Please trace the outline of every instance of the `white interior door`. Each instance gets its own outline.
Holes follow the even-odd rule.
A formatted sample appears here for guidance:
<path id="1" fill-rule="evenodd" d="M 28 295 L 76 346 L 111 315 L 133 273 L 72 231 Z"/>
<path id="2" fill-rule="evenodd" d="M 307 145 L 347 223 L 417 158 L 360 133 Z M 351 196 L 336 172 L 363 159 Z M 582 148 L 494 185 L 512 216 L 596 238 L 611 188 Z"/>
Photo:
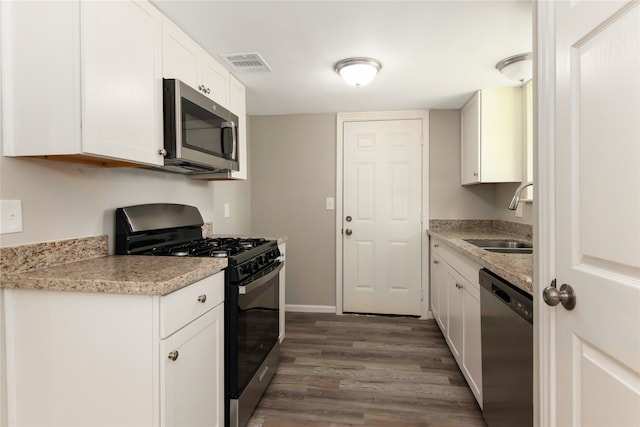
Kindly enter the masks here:
<path id="1" fill-rule="evenodd" d="M 556 212 L 557 284 L 571 284 L 577 297 L 575 310 L 569 311 L 560 305 L 553 309 L 556 316 L 556 426 L 640 426 L 640 65 L 640 4 L 636 1 L 560 1 L 555 3 L 556 53 Z"/>
<path id="2" fill-rule="evenodd" d="M 422 120 L 375 121 L 345 122 L 343 130 L 344 157 L 343 162 L 343 311 L 366 313 L 421 315 L 421 247 L 422 165 Z"/>

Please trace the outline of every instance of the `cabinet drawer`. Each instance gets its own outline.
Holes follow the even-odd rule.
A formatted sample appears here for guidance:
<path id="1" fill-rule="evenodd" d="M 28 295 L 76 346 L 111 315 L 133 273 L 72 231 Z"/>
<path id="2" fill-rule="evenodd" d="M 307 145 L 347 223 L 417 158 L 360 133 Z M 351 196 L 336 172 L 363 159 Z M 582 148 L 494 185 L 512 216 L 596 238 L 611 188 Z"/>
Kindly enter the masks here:
<path id="1" fill-rule="evenodd" d="M 443 259 L 446 262 L 469 282 L 473 286 L 479 291 L 479 274 L 480 266 L 468 258 L 446 245 L 440 244 L 438 248 L 438 253 Z"/>
<path id="2" fill-rule="evenodd" d="M 224 272 L 220 272 L 216 274 L 201 280 L 193 284 L 165 296 L 160 299 L 160 330 L 161 338 L 164 339 L 176 331 L 224 301 Z"/>

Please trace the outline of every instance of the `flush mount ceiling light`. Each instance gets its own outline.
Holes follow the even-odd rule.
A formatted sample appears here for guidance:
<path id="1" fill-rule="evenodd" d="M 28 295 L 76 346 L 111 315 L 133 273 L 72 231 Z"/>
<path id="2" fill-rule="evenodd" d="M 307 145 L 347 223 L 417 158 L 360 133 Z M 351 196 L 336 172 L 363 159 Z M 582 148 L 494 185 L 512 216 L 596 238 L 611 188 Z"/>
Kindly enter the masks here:
<path id="1" fill-rule="evenodd" d="M 334 70 L 349 84 L 353 86 L 359 87 L 371 82 L 381 68 L 381 63 L 371 58 L 349 58 L 340 61 L 336 64 Z"/>
<path id="2" fill-rule="evenodd" d="M 511 80 L 524 83 L 532 78 L 532 53 L 530 52 L 509 57 L 502 60 L 496 64 L 495 68 L 508 78 Z"/>

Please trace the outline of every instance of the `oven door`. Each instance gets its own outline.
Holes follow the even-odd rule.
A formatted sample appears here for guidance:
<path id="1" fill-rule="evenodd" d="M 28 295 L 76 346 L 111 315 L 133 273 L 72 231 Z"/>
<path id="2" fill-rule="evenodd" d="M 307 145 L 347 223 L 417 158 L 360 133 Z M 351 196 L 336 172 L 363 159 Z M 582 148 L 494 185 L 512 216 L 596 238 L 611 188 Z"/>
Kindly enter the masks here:
<path id="1" fill-rule="evenodd" d="M 237 400 L 279 338 L 279 273 L 284 264 L 278 262 L 266 270 L 259 273 L 259 277 L 252 276 L 238 285 L 228 285 L 229 297 L 226 305 L 228 310 L 227 327 L 228 397 Z"/>

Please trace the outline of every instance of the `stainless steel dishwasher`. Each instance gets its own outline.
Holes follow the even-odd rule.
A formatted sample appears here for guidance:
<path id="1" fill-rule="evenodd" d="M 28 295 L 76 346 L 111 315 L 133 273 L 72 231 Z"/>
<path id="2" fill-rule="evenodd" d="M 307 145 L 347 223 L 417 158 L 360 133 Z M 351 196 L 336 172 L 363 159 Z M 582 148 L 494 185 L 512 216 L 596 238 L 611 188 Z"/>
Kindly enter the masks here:
<path id="1" fill-rule="evenodd" d="M 533 306 L 532 297 L 486 269 L 482 269 L 479 273 L 481 309 L 481 329 L 483 396 L 483 415 L 489 427 L 529 427 L 533 425 Z"/>

